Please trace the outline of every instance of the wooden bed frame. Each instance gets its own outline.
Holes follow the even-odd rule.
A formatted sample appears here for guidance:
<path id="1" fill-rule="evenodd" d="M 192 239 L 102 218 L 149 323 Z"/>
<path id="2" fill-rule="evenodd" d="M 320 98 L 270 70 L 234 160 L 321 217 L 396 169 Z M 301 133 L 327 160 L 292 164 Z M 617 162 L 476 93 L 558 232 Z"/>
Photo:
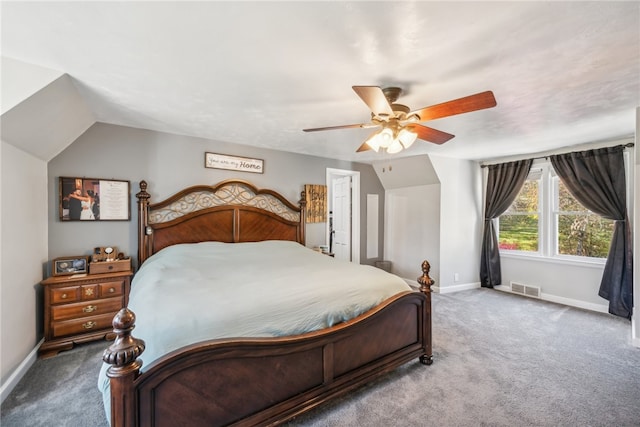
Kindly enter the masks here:
<path id="1" fill-rule="evenodd" d="M 323 330 L 290 337 L 219 339 L 193 344 L 170 353 L 153 362 L 145 372 L 140 371 L 142 363 L 138 357 L 144 350 L 145 343 L 130 334 L 135 326 L 135 314 L 125 307 L 113 319 L 115 342 L 104 352 L 103 360 L 111 365 L 106 373 L 110 379 L 111 407 L 111 425 L 119 427 L 142 426 L 218 426 L 229 425 L 240 426 L 277 425 L 336 397 L 342 395 L 415 358 L 427 366 L 432 363 L 431 327 L 430 266 L 425 260 L 422 265 L 423 274 L 418 279 L 420 290 L 398 294 L 357 318 Z M 145 180 L 140 183 L 141 191 L 137 194 L 139 211 L 139 265 L 159 249 L 176 243 L 208 241 L 243 242 L 273 239 L 296 241 L 304 245 L 305 202 L 303 193 L 298 207 L 272 190 L 259 190 L 246 181 L 228 180 L 213 186 L 192 186 L 157 204 L 150 204 Z"/>

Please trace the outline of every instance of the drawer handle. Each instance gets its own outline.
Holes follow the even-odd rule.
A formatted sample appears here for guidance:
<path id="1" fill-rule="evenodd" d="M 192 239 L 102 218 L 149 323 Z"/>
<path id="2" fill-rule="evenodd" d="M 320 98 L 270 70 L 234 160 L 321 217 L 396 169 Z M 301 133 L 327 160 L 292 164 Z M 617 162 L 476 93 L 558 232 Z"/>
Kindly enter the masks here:
<path id="1" fill-rule="evenodd" d="M 99 308 L 95 305 L 88 305 L 81 310 L 86 313 L 90 313 L 98 309 Z"/>
<path id="2" fill-rule="evenodd" d="M 110 287 L 108 291 L 109 293 L 113 293 L 115 292 L 115 288 L 111 287 L 111 289 Z"/>
<path id="3" fill-rule="evenodd" d="M 94 328 L 97 324 L 98 323 L 94 321 L 90 321 L 85 323 L 81 326 L 86 329 L 90 329 Z"/>
<path id="4" fill-rule="evenodd" d="M 65 299 L 67 298 L 67 294 L 65 293 L 64 292 L 61 296 L 61 299 Z"/>

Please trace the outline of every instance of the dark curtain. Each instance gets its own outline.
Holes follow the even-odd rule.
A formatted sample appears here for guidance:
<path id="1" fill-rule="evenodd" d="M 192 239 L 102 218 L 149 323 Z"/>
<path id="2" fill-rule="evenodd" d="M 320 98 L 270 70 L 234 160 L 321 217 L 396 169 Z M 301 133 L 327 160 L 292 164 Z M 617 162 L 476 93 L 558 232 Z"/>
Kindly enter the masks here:
<path id="1" fill-rule="evenodd" d="M 516 198 L 528 175 L 533 159 L 519 161 L 487 166 L 489 170 L 487 184 L 483 238 L 482 247 L 480 272 L 481 286 L 491 288 L 501 284 L 501 269 L 498 242 L 493 220 L 506 211 Z"/>
<path id="2" fill-rule="evenodd" d="M 627 214 L 625 172 L 623 154 L 624 146 L 619 146 L 551 156 L 551 162 L 556 172 L 572 195 L 589 210 L 605 218 L 615 221 L 612 239 L 599 291 L 599 295 L 609 301 L 609 313 L 631 319 L 633 303 L 631 228 Z"/>

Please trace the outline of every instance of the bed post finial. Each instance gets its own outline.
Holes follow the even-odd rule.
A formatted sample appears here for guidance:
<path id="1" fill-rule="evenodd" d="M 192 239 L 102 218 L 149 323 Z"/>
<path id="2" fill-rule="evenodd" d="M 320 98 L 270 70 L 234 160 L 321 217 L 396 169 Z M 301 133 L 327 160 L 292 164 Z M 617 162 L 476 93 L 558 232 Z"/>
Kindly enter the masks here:
<path id="1" fill-rule="evenodd" d="M 111 365 L 107 370 L 107 375 L 110 379 L 111 401 L 111 426 L 132 427 L 136 425 L 137 401 L 135 394 L 134 382 L 140 373 L 142 362 L 138 357 L 145 350 L 145 341 L 132 337 L 131 332 L 135 327 L 135 314 L 127 308 L 122 308 L 115 316 L 112 323 L 116 337 L 114 343 L 103 352 L 103 361 Z"/>
<path id="2" fill-rule="evenodd" d="M 429 273 L 431 268 L 430 263 L 426 260 L 424 260 L 421 267 L 423 274 L 416 281 L 421 285 L 420 290 L 425 293 L 431 293 L 431 286 L 436 282 L 430 278 Z"/>
<path id="3" fill-rule="evenodd" d="M 431 332 L 432 328 L 431 307 L 431 287 L 435 282 L 429 275 L 431 267 L 428 261 L 424 260 L 421 266 L 423 274 L 417 278 L 417 281 L 420 285 L 420 290 L 426 297 L 426 301 L 424 306 L 425 326 L 426 345 L 425 352 L 419 359 L 422 364 L 429 365 L 433 364 L 432 343 L 432 339 Z"/>
<path id="4" fill-rule="evenodd" d="M 140 187 L 140 191 L 136 195 L 137 198 L 139 203 L 143 201 L 148 201 L 149 197 L 150 199 L 150 194 L 146 191 L 148 186 L 147 182 L 145 180 L 141 180 L 139 185 Z"/>
<path id="5" fill-rule="evenodd" d="M 113 343 L 103 352 L 103 361 L 113 366 L 109 367 L 110 376 L 119 376 L 138 369 L 142 366 L 142 362 L 137 358 L 145 350 L 145 343 L 142 339 L 135 338 L 131 335 L 131 331 L 135 328 L 135 314 L 127 308 L 122 308 L 114 317 L 112 323 L 116 337 Z"/>

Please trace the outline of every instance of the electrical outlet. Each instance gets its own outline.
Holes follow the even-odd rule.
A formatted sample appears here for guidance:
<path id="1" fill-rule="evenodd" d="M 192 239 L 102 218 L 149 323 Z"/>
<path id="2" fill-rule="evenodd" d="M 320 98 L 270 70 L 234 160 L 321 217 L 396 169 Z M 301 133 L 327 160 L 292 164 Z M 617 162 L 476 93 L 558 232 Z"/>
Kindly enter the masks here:
<path id="1" fill-rule="evenodd" d="M 459 280 L 459 273 L 454 273 L 454 282 L 458 282 Z"/>

